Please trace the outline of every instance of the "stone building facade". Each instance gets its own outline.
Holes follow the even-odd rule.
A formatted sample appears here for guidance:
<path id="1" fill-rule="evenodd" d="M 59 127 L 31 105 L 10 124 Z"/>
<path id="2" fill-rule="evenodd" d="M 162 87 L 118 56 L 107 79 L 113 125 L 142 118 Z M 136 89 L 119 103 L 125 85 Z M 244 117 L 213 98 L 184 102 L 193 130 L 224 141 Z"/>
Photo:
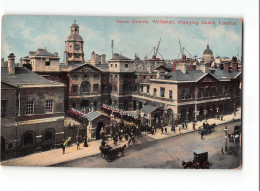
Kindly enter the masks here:
<path id="1" fill-rule="evenodd" d="M 2 151 L 6 151 L 30 149 L 34 149 L 39 146 L 49 145 L 63 142 L 64 136 L 64 85 L 57 82 L 50 81 L 23 67 L 14 67 L 14 55 L 10 54 L 8 58 L 8 67 L 1 67 L 1 74 L 2 78 L 1 81 L 2 85 L 1 90 L 1 139 Z"/>

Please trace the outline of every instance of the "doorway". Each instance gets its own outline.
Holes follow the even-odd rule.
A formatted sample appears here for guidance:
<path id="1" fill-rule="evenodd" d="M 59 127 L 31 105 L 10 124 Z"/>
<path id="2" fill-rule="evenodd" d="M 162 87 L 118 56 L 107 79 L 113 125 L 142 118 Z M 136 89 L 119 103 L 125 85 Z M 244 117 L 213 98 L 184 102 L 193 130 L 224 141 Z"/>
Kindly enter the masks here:
<path id="1" fill-rule="evenodd" d="M 100 132 L 103 126 L 103 131 L 105 127 L 104 122 L 99 122 L 96 129 L 96 140 L 99 140 L 100 138 Z"/>

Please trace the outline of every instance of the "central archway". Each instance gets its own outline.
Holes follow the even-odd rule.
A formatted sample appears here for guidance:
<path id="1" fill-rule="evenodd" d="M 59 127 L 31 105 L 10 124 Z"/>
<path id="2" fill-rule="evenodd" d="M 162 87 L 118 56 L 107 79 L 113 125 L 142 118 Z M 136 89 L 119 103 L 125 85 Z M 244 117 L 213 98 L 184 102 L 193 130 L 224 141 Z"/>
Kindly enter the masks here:
<path id="1" fill-rule="evenodd" d="M 90 101 L 88 100 L 83 100 L 80 105 L 81 108 L 88 108 L 90 105 Z"/>

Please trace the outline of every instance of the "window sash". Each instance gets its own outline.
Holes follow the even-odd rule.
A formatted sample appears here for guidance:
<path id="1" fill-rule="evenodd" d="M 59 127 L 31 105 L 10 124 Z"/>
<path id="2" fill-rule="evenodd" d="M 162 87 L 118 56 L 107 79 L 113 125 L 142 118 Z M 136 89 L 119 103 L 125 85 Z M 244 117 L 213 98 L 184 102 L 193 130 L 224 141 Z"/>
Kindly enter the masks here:
<path id="1" fill-rule="evenodd" d="M 53 112 L 53 100 L 46 100 L 46 112 L 50 112 L 48 113 Z"/>
<path id="2" fill-rule="evenodd" d="M 26 105 L 26 109 L 25 113 L 28 114 L 33 114 L 34 112 L 34 102 L 32 101 L 27 101 Z"/>

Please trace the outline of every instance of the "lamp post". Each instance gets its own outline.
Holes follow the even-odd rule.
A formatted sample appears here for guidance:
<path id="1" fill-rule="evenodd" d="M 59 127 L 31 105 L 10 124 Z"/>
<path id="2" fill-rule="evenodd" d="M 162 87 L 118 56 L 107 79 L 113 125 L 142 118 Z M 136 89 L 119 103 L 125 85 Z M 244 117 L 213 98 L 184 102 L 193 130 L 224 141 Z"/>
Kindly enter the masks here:
<path id="1" fill-rule="evenodd" d="M 83 127 L 86 128 L 86 135 L 84 139 L 84 147 L 88 147 L 87 138 L 88 136 L 87 127 L 89 123 L 89 121 L 83 117 Z"/>
<path id="2" fill-rule="evenodd" d="M 234 118 L 236 115 L 236 105 L 235 101 L 233 105 L 234 107 Z"/>
<path id="3" fill-rule="evenodd" d="M 225 152 L 227 152 L 227 134 L 229 130 L 228 129 L 226 125 L 224 129 L 225 135 Z"/>

